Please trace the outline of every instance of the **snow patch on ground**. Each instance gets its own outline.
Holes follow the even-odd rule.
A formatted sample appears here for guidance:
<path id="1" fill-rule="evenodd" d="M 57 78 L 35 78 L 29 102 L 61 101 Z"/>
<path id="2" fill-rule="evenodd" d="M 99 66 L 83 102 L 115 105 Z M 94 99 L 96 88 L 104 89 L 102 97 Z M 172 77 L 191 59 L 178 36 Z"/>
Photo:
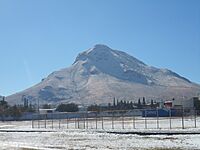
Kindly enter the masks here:
<path id="1" fill-rule="evenodd" d="M 143 136 L 131 134 L 127 135 L 111 134 L 105 132 L 108 131 L 147 131 L 159 131 L 159 129 L 96 129 L 68 129 L 64 128 L 60 129 L 56 128 L 55 129 L 31 128 L 31 121 L 25 121 L 21 122 L 0 122 L 0 149 L 32 149 L 49 150 L 72 149 L 86 149 L 90 150 L 97 149 L 101 150 L 120 149 L 132 150 L 133 149 L 142 149 L 144 150 L 157 148 L 180 149 L 200 149 L 200 135 L 175 135 L 171 136 L 161 135 L 155 135 Z M 29 130 L 27 131 L 35 130 L 39 132 L 1 132 L 1 130 Z M 188 131 L 186 132 L 195 131 L 200 131 L 200 128 L 192 128 L 188 129 L 174 129 L 171 131 Z M 162 129 L 162 131 L 169 131 L 169 129 Z M 40 132 L 43 131 L 48 131 L 54 131 L 52 132 Z"/>

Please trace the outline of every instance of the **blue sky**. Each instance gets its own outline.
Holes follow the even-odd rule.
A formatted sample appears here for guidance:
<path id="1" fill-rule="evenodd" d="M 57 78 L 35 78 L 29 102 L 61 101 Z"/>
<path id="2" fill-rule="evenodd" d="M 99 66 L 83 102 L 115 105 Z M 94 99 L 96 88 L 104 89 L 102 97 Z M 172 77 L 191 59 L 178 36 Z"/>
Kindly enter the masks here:
<path id="1" fill-rule="evenodd" d="M 162 68 L 167 68 L 189 79 L 194 82 L 200 83 L 200 71 L 199 67 L 200 63 L 200 0 L 188 0 L 27 0 L 0 0 L 0 95 L 9 95 L 18 92 L 35 84 L 52 72 L 71 65 L 79 52 L 87 49 L 98 43 L 105 44 L 114 49 L 122 50 L 145 62 L 146 64 Z"/>

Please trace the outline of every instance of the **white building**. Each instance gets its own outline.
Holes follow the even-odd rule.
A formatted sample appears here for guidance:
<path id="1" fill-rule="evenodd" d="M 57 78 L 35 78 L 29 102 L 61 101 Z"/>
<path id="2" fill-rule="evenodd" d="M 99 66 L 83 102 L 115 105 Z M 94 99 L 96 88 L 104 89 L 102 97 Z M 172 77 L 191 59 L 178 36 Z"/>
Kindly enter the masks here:
<path id="1" fill-rule="evenodd" d="M 177 99 L 173 100 L 173 107 L 178 108 L 183 108 L 181 107 L 186 108 L 194 108 L 194 102 L 195 100 L 199 100 L 199 98 L 197 97 L 192 97 L 194 98 L 186 99 Z"/>
<path id="2" fill-rule="evenodd" d="M 56 108 L 52 108 L 54 109 L 39 109 L 39 113 L 42 114 L 54 113 L 56 110 Z"/>

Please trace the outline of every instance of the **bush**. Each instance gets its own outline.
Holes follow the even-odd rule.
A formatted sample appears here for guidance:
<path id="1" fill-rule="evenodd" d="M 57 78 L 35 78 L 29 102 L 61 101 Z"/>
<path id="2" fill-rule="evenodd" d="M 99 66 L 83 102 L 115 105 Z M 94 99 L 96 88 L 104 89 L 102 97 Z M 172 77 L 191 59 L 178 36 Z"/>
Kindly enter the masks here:
<path id="1" fill-rule="evenodd" d="M 71 103 L 67 104 L 62 104 L 58 105 L 58 108 L 57 106 L 56 111 L 63 112 L 76 112 L 80 109 L 78 109 L 78 105 L 74 103 Z"/>
<path id="2" fill-rule="evenodd" d="M 16 120 L 21 117 L 22 113 L 21 108 L 15 105 L 11 107 L 9 107 L 9 114 Z"/>
<path id="3" fill-rule="evenodd" d="M 100 106 L 96 105 L 92 105 L 88 107 L 87 110 L 89 111 L 93 111 L 100 112 L 101 108 Z"/>

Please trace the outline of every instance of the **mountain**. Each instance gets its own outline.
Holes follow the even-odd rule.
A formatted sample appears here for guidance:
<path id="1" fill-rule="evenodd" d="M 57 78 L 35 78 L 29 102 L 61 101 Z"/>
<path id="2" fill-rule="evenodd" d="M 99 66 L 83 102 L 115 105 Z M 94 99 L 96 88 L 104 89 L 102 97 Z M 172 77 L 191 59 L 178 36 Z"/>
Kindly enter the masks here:
<path id="1" fill-rule="evenodd" d="M 107 46 L 98 44 L 92 48 L 79 54 L 74 62 L 71 66 L 52 73 L 38 84 L 21 92 L 11 95 L 6 98 L 9 103 L 22 103 L 22 96 L 24 96 L 34 103 L 39 99 L 40 103 L 50 103 L 73 102 L 82 104 L 105 103 L 112 102 L 113 98 L 115 97 L 119 99 L 133 100 L 137 101 L 137 97 L 142 97 L 158 99 L 165 98 L 163 99 L 180 98 L 184 96 L 190 97 L 194 96 L 198 93 L 200 93 L 200 85 L 196 84 L 181 76 L 167 69 L 161 69 L 147 65 L 141 61 L 131 56 L 124 52 L 112 49 Z"/>

